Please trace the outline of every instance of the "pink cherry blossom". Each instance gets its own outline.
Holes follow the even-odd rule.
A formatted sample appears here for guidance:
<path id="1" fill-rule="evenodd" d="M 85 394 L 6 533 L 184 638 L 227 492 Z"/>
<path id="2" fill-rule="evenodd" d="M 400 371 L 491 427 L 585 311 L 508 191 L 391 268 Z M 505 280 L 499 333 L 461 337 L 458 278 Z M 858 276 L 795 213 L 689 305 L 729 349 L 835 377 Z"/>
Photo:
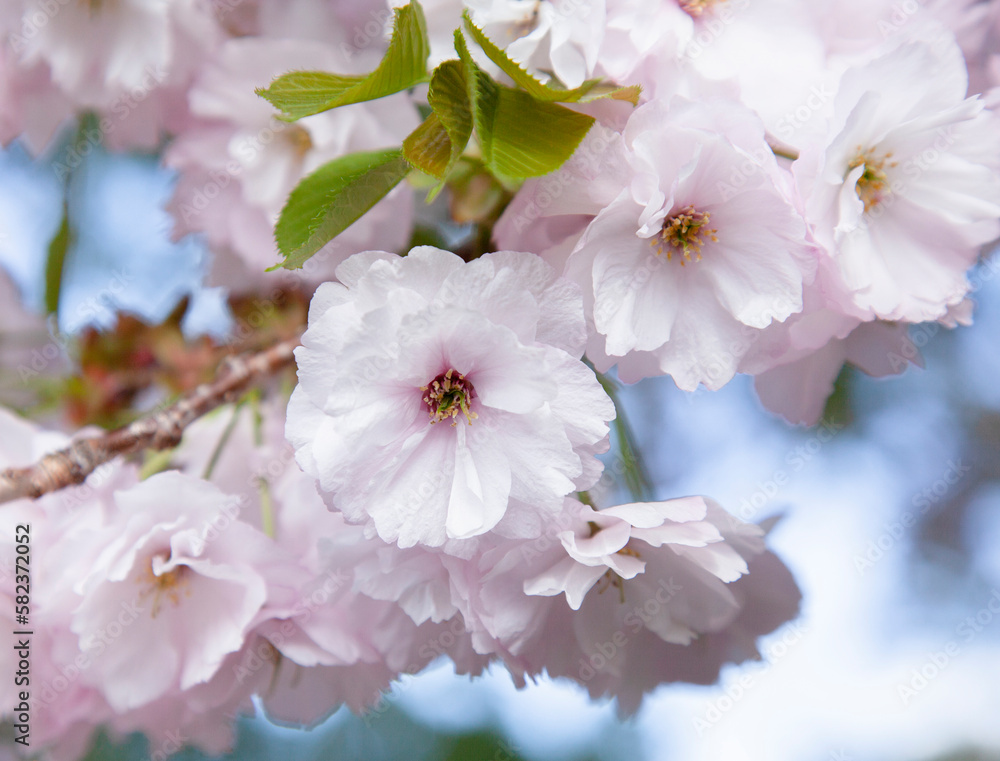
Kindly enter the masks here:
<path id="1" fill-rule="evenodd" d="M 585 684 L 592 695 L 616 694 L 621 714 L 637 711 L 643 693 L 662 683 L 679 680 L 712 683 L 724 662 L 759 657 L 753 641 L 796 615 L 800 595 L 787 570 L 764 548 L 762 528 L 736 519 L 711 500 L 696 496 L 661 502 L 623 505 L 596 511 L 580 506 L 575 526 L 558 534 L 565 554 L 540 574 L 526 581 L 524 591 L 530 595 L 563 595 L 573 611 L 572 623 L 577 651 L 571 663 L 564 661 L 562 668 L 546 665 L 551 674 L 569 676 Z M 761 569 L 759 578 L 749 573 L 754 562 Z"/>
<path id="2" fill-rule="evenodd" d="M 538 536 L 546 516 L 559 510 L 564 495 L 595 483 L 602 467 L 594 455 L 606 448 L 613 407 L 591 371 L 579 361 L 586 335 L 579 290 L 532 254 L 497 252 L 466 264 L 452 253 L 420 246 L 403 258 L 378 251 L 355 255 L 336 270 L 342 284 L 323 284 L 312 301 L 309 327 L 298 350 L 299 383 L 290 401 L 286 431 L 303 469 L 318 480 L 327 499 L 351 521 L 372 523 L 382 538 L 405 547 L 420 543 L 434 546 L 495 531 L 508 536 Z"/>
<path id="3" fill-rule="evenodd" d="M 479 0 L 466 0 L 466 4 L 472 9 L 474 19 L 492 40 L 505 49 L 510 57 L 523 64 L 532 72 L 547 78 L 546 72 L 551 72 L 565 87 L 574 88 L 593 75 L 597 62 L 597 57 L 604 34 L 605 0 Z"/>
<path id="4" fill-rule="evenodd" d="M 771 177 L 779 172 L 754 116 L 734 104 L 719 102 L 709 106 L 676 100 L 670 108 L 656 100 L 636 110 L 625 129 L 626 158 L 631 174 L 629 184 L 590 223 L 567 260 L 566 274 L 580 283 L 594 320 L 588 354 L 602 372 L 617 361 L 620 377 L 628 382 L 653 374 L 670 373 L 679 387 L 691 391 L 701 383 L 714 390 L 729 380 L 737 369 L 741 355 L 729 348 L 741 341 L 747 330 L 762 329 L 801 310 L 803 282 L 809 282 L 815 269 L 814 250 L 807 244 L 804 224 Z"/>
<path id="5" fill-rule="evenodd" d="M 226 655 L 241 649 L 247 632 L 269 599 L 268 569 L 282 560 L 270 539 L 238 520 L 238 503 L 207 482 L 170 471 L 153 477 L 115 496 L 121 514 L 108 528 L 109 537 L 91 569 L 78 583 L 77 592 L 84 597 L 70 625 L 85 650 L 99 631 L 105 629 L 127 608 L 134 621 L 87 675 L 87 682 L 101 689 L 111 706 L 119 712 L 139 707 L 168 693 L 185 690 L 213 678 Z M 158 658 L 142 657 L 153 647 Z"/>
<path id="6" fill-rule="evenodd" d="M 102 138 L 117 148 L 155 148 L 166 130 L 176 130 L 186 119 L 185 91 L 199 65 L 220 41 L 221 31 L 207 5 L 196 0 L 123 0 L 113 3 L 89 2 L 42 5 L 28 0 L 18 1 L 5 22 L 12 46 L 25 73 L 42 65 L 50 71 L 52 84 L 78 109 L 92 109 L 105 118 Z"/>
<path id="7" fill-rule="evenodd" d="M 993 157 L 1000 151 L 994 123 L 977 98 L 965 99 L 966 73 L 959 49 L 946 43 L 935 47 L 919 42 L 906 43 L 866 65 L 850 69 L 843 76 L 835 103 L 835 116 L 824 143 L 804 150 L 793 168 L 816 239 L 828 250 L 839 268 L 839 275 L 857 308 L 882 319 L 915 322 L 938 319 L 965 298 L 969 288 L 965 273 L 974 262 L 981 246 L 1000 234 L 1000 180 Z"/>

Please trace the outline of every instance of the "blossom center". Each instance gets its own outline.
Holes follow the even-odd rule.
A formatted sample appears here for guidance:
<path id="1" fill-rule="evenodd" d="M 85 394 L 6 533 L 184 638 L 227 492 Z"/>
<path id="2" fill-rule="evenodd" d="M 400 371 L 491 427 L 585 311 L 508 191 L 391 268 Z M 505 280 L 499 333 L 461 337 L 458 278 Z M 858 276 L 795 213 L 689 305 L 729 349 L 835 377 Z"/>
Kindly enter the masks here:
<path id="1" fill-rule="evenodd" d="M 92 16 L 99 14 L 105 9 L 105 6 L 112 8 L 117 5 L 117 0 L 78 0 L 79 4 L 83 6 L 89 13 Z"/>
<path id="2" fill-rule="evenodd" d="M 680 8 L 694 18 L 698 18 L 713 6 L 725 0 L 679 0 Z"/>
<path id="3" fill-rule="evenodd" d="M 456 426 L 458 413 L 463 413 L 469 424 L 479 416 L 470 407 L 475 395 L 474 387 L 462 374 L 452 368 L 436 377 L 427 385 L 420 388 L 426 393 L 423 399 L 428 408 L 432 425 L 445 419 L 453 418 L 452 426 Z"/>
<path id="4" fill-rule="evenodd" d="M 151 617 L 155 619 L 161 610 L 164 598 L 176 607 L 180 604 L 181 594 L 190 595 L 190 569 L 186 566 L 181 565 L 168 572 L 157 575 L 153 570 L 153 558 L 150 558 L 149 567 L 144 570 L 137 581 L 146 586 L 139 592 L 139 599 L 143 601 L 147 598 L 152 597 Z"/>
<path id="5" fill-rule="evenodd" d="M 848 164 L 848 172 L 863 165 L 864 169 L 855 186 L 856 193 L 863 204 L 865 213 L 869 213 L 884 202 L 892 194 L 889 180 L 885 170 L 886 163 L 891 154 L 877 160 L 860 152 L 857 157 Z M 888 166 L 894 166 L 893 162 Z"/>
<path id="6" fill-rule="evenodd" d="M 682 266 L 688 261 L 699 261 L 701 257 L 701 249 L 707 241 L 717 242 L 717 229 L 707 227 L 711 213 L 696 211 L 693 206 L 689 205 L 664 220 L 662 228 L 651 241 L 659 253 L 665 253 L 669 261 L 676 252 L 681 258 L 680 262 Z"/>
<path id="7" fill-rule="evenodd" d="M 309 132 L 304 128 L 299 125 L 286 125 L 287 135 L 287 139 L 297 157 L 301 159 L 312 149 L 313 143 Z"/>
<path id="8" fill-rule="evenodd" d="M 615 587 L 618 591 L 620 603 L 624 604 L 625 600 L 625 594 L 624 585 L 625 579 L 610 567 L 598 581 L 597 586 L 597 594 L 602 594 L 610 587 Z M 627 545 L 616 552 L 616 554 L 629 556 L 637 559 L 641 559 L 640 553 Z M 589 537 L 591 538 L 601 531 L 602 527 L 594 521 L 588 521 L 587 524 L 590 532 Z"/>

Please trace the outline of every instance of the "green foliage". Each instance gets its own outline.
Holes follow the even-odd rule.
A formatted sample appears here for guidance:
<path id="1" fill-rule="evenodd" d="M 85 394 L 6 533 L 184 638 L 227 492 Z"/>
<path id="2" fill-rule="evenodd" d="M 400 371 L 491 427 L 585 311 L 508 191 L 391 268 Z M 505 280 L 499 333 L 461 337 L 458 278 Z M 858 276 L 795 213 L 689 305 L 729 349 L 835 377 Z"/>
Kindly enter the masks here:
<path id="1" fill-rule="evenodd" d="M 276 242 L 286 259 L 278 266 L 290 269 L 299 268 L 324 245 L 345 230 L 392 190 L 411 171 L 399 148 L 377 151 L 349 154 L 327 163 L 302 180 L 289 196 L 275 229 Z"/>
<path id="2" fill-rule="evenodd" d="M 442 181 L 429 195 L 428 202 L 432 200 L 444 185 L 444 181 L 460 159 L 471 137 L 473 129 L 473 119 L 465 68 L 460 61 L 452 60 L 443 63 L 434 71 L 428 93 L 428 100 L 432 111 L 423 124 L 405 140 L 403 145 L 405 158 L 416 168 Z"/>
<path id="3" fill-rule="evenodd" d="M 518 754 L 515 748 L 501 737 L 489 731 L 481 731 L 456 737 L 443 761 L 524 761 L 522 756 Z"/>
<path id="4" fill-rule="evenodd" d="M 550 102 L 538 100 L 527 92 L 497 84 L 475 64 L 460 33 L 456 31 L 455 42 L 466 73 L 476 132 L 479 140 L 484 165 L 500 179 L 515 180 L 544 175 L 558 168 L 570 157 L 594 122 L 593 118 Z"/>
<path id="5" fill-rule="evenodd" d="M 301 181 L 291 194 L 276 225 L 275 238 L 284 260 L 278 267 L 298 268 L 326 243 L 363 215 L 415 168 L 411 181 L 429 189 L 428 203 L 448 184 L 454 190 L 464 186 L 455 179 L 474 131 L 484 171 L 497 181 L 498 189 L 491 197 L 505 198 L 524 179 L 545 175 L 559 168 L 571 156 L 593 124 L 594 118 L 562 106 L 559 102 L 580 103 L 602 97 L 638 102 L 638 87 L 622 87 L 591 80 L 572 90 L 540 82 L 498 48 L 465 14 L 467 32 L 518 86 L 510 87 L 497 83 L 474 63 L 461 29 L 454 31 L 459 60 L 445 61 L 431 74 L 424 120 L 403 142 L 401 148 L 349 155 L 332 161 Z M 388 50 L 378 69 L 366 76 L 348 76 L 319 72 L 292 72 L 276 79 L 268 89 L 257 91 L 292 120 L 347 104 L 382 97 L 427 81 L 426 66 L 429 48 L 424 17 L 417 0 L 397 10 Z"/>
<path id="6" fill-rule="evenodd" d="M 851 390 L 856 380 L 856 372 L 852 366 L 845 363 L 839 371 L 832 390 L 826 401 L 823 413 L 821 417 L 821 423 L 826 422 L 845 425 L 849 425 L 854 419 Z"/>
<path id="7" fill-rule="evenodd" d="M 368 75 L 353 76 L 311 71 L 290 72 L 275 79 L 269 87 L 255 91 L 285 114 L 287 120 L 292 121 L 341 106 L 381 98 L 410 88 L 427 80 L 427 64 L 430 48 L 424 15 L 419 3 L 415 1 L 394 10 L 394 26 L 387 52 L 377 68 Z"/>
<path id="8" fill-rule="evenodd" d="M 48 247 L 45 271 L 45 309 L 48 314 L 54 314 L 58 312 L 61 289 L 67 254 L 72 242 L 68 202 L 64 201 L 62 219 L 59 227 Z"/>

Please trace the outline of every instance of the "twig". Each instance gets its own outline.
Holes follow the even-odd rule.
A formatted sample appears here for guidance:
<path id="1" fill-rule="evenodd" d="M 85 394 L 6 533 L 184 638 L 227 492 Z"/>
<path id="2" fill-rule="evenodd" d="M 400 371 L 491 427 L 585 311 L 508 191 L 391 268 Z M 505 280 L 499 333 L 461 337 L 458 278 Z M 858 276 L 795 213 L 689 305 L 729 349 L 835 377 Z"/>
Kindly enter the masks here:
<path id="1" fill-rule="evenodd" d="M 67 448 L 47 455 L 34 465 L 26 468 L 11 468 L 0 472 L 0 504 L 22 498 L 36 499 L 41 496 L 82 482 L 101 465 L 117 457 L 149 449 L 158 450 L 172 448 L 179 443 L 186 427 L 206 413 L 233 400 L 251 385 L 294 363 L 293 350 L 299 343 L 299 338 L 284 341 L 262 352 L 227 359 L 215 380 L 201 385 L 168 407 L 119 429 L 97 436 L 79 439 Z"/>

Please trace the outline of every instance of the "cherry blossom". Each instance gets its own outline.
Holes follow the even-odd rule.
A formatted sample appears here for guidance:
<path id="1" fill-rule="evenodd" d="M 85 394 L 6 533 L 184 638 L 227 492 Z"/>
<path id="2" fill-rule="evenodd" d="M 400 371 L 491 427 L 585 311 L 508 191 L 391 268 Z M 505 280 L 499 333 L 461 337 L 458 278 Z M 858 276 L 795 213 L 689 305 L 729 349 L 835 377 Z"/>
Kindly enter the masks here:
<path id="1" fill-rule="evenodd" d="M 354 256 L 336 270 L 342 284 L 323 284 L 314 298 L 302 347 L 296 351 L 300 379 L 289 405 L 287 431 L 303 470 L 318 479 L 328 500 L 353 522 L 371 522 L 382 538 L 404 547 L 419 543 L 440 546 L 450 539 L 467 539 L 494 530 L 509 536 L 538 536 L 546 516 L 559 510 L 565 494 L 594 484 L 602 467 L 593 455 L 605 449 L 613 407 L 591 371 L 579 361 L 586 333 L 578 289 L 529 253 L 499 252 L 466 264 L 454 254 L 424 246 L 402 258 L 376 251 Z"/>
<path id="2" fill-rule="evenodd" d="M 980 246 L 1000 234 L 1000 178 L 994 165 L 983 160 L 998 153 L 997 132 L 981 101 L 965 97 L 967 78 L 958 47 L 909 42 L 865 65 L 846 71 L 835 99 L 835 115 L 825 143 L 805 149 L 793 167 L 815 235 L 837 262 L 839 273 L 856 306 L 877 318 L 915 322 L 938 319 L 964 299 L 969 287 L 965 275 L 977 257 Z"/>
<path id="3" fill-rule="evenodd" d="M 591 221 L 566 261 L 566 274 L 581 284 L 593 316 L 593 331 L 587 352 L 600 371 L 617 362 L 621 379 L 630 382 L 652 374 L 669 373 L 681 389 L 692 390 L 700 383 L 716 389 L 731 378 L 739 365 L 740 353 L 729 350 L 746 329 L 762 329 L 801 310 L 803 282 L 809 282 L 815 267 L 814 252 L 806 241 L 804 224 L 771 177 L 779 171 L 750 115 L 734 104 L 703 105 L 678 101 L 670 107 L 656 100 L 636 110 L 625 130 L 626 160 L 632 173 L 628 185 Z"/>

